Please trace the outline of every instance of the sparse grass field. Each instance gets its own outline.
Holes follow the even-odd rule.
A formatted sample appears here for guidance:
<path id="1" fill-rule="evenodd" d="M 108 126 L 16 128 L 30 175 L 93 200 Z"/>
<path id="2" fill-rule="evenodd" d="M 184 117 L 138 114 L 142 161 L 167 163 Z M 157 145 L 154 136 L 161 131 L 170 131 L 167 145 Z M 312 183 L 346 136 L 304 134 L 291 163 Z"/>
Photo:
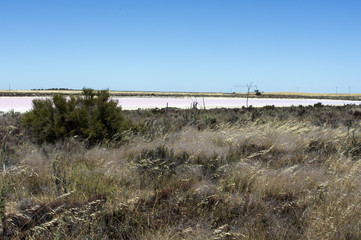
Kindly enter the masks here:
<path id="1" fill-rule="evenodd" d="M 269 97 L 278 97 L 282 98 L 286 97 L 286 98 L 290 97 L 309 98 L 328 98 L 333 99 L 331 98 L 338 99 L 353 99 L 358 100 L 356 99 L 361 99 L 361 94 L 359 93 L 337 93 L 339 94 L 333 93 L 313 93 L 295 92 L 268 92 L 263 95 L 265 95 Z"/>
<path id="2" fill-rule="evenodd" d="M 171 96 L 175 97 L 194 96 L 216 96 L 222 97 L 227 96 L 232 94 L 228 94 L 213 92 L 205 93 L 207 92 L 166 92 L 144 91 L 108 91 L 113 96 L 138 96 L 136 97 L 143 96 L 164 96 L 166 97 Z M 82 92 L 82 90 L 9 90 L 0 90 L 0 96 L 51 96 L 55 94 L 70 95 L 80 95 Z"/>
<path id="3" fill-rule="evenodd" d="M 248 95 L 245 92 L 241 93 L 236 92 L 234 93 L 210 92 L 167 92 L 145 91 L 109 91 L 111 96 L 130 96 L 139 97 L 146 96 L 169 97 L 240 97 L 244 98 Z M 325 93 L 314 93 L 292 92 L 265 92 L 258 96 L 253 92 L 249 93 L 249 97 L 266 98 L 305 98 L 328 99 L 336 99 L 353 100 L 357 100 L 361 99 L 361 94 L 359 93 L 350 94 L 342 93 L 337 94 Z M 9 90 L 0 90 L 0 96 L 51 96 L 55 94 L 70 95 L 80 95 L 82 92 L 82 90 Z"/>
<path id="4" fill-rule="evenodd" d="M 77 138 L 71 138 L 51 144 L 35 144 L 31 133 L 21 125 L 23 115 L 11 112 L 0 117 L 0 138 L 3 142 L 0 152 L 0 203 L 1 233 L 3 239 L 229 239 L 361 239 L 361 106 L 326 107 L 318 106 L 280 108 L 268 107 L 258 108 L 198 110 L 160 109 L 137 111 L 124 111 L 124 116 L 142 129 L 137 133 L 125 132 L 121 141 L 108 141 L 93 147 L 88 147 Z"/>

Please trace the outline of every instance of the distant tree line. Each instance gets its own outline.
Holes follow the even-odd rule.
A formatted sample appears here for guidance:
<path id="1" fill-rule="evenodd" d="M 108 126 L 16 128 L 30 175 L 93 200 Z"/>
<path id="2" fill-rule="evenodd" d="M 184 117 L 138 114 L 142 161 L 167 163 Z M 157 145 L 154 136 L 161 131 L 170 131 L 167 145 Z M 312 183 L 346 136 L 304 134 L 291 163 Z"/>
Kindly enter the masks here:
<path id="1" fill-rule="evenodd" d="M 33 90 L 41 91 L 44 90 L 71 90 L 73 89 L 63 88 L 50 88 L 46 89 L 40 88 L 42 89 L 30 89 Z"/>

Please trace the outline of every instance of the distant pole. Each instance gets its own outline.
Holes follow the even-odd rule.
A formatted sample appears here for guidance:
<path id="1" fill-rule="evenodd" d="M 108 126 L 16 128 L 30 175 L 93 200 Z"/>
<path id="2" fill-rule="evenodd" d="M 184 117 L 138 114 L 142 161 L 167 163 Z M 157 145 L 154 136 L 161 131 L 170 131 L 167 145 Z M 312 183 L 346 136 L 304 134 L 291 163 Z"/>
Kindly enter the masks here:
<path id="1" fill-rule="evenodd" d="M 247 93 L 246 107 L 248 108 L 248 104 L 249 98 L 250 90 L 252 87 L 253 82 L 249 83 L 251 84 L 247 84 L 247 90 L 248 88 Z"/>
<path id="2" fill-rule="evenodd" d="M 338 87 L 336 87 L 336 97 L 338 93 Z"/>
<path id="3" fill-rule="evenodd" d="M 349 94 L 351 94 L 351 87 L 349 85 Z"/>
<path id="4" fill-rule="evenodd" d="M 10 89 L 10 83 L 9 86 L 9 93 L 10 91 L 11 87 Z"/>

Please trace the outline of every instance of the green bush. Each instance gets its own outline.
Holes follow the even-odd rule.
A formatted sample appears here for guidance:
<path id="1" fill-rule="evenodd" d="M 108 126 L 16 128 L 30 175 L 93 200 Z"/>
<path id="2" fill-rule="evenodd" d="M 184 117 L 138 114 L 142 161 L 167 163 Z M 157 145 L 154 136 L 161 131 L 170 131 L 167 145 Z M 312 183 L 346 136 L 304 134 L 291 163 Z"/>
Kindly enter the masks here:
<path id="1" fill-rule="evenodd" d="M 89 145 L 93 145 L 97 143 L 119 137 L 123 131 L 131 129 L 131 123 L 125 120 L 120 107 L 118 107 L 116 101 L 109 99 L 110 95 L 108 90 L 96 91 L 84 88 L 82 96 L 67 98 L 59 94 L 55 95 L 50 99 L 43 100 L 37 99 L 33 101 L 33 109 L 25 114 L 23 124 L 32 132 L 39 143 L 46 142 L 52 143 L 67 137 L 78 137 L 86 141 Z"/>

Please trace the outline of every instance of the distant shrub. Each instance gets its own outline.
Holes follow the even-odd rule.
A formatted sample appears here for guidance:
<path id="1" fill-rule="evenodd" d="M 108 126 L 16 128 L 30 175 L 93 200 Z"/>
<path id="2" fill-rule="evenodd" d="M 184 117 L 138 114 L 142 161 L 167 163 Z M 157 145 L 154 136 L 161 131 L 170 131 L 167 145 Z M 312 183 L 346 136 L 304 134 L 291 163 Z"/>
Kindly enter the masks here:
<path id="1" fill-rule="evenodd" d="M 314 106 L 315 107 L 322 107 L 323 106 L 321 102 L 317 102 L 319 103 L 315 103 Z"/>
<path id="2" fill-rule="evenodd" d="M 108 90 L 96 91 L 84 87 L 82 96 L 67 98 L 59 94 L 54 95 L 52 99 L 41 100 L 39 99 L 33 100 L 33 109 L 25 114 L 23 124 L 32 132 L 39 143 L 46 142 L 52 143 L 67 137 L 78 137 L 85 140 L 88 144 L 92 145 L 105 140 L 113 139 L 120 136 L 122 132 L 131 128 L 131 123 L 125 120 L 120 107 L 118 107 L 116 101 L 109 99 L 110 95 Z"/>

